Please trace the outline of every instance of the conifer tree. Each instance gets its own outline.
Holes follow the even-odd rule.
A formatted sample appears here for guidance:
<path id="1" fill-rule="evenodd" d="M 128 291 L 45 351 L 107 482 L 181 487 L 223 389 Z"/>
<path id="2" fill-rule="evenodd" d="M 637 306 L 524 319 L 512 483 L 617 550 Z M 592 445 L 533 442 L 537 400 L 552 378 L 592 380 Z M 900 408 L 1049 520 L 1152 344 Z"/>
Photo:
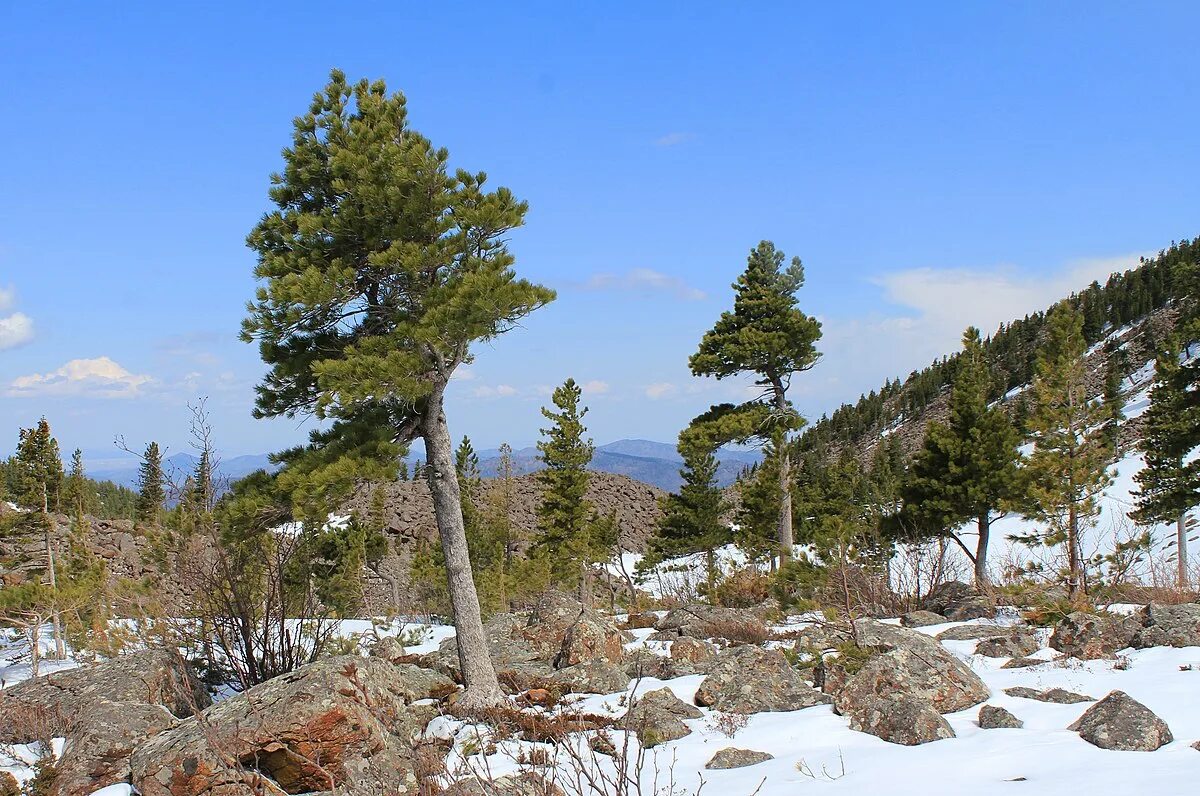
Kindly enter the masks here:
<path id="1" fill-rule="evenodd" d="M 45 562 L 44 571 L 48 586 L 47 590 L 32 589 L 30 595 L 51 606 L 52 630 L 57 659 L 65 658 L 65 644 L 62 619 L 58 604 L 60 597 L 58 579 L 58 557 L 53 533 L 54 523 L 50 515 L 51 508 L 56 508 L 60 498 L 64 477 L 58 442 L 53 436 L 48 421 L 43 416 L 35 428 L 20 430 L 18 451 L 15 460 L 19 488 L 18 499 L 21 505 L 30 510 L 36 527 L 40 527 L 44 539 Z"/>
<path id="2" fill-rule="evenodd" d="M 586 497 L 590 476 L 587 469 L 594 452 L 593 440 L 583 438 L 586 430 L 582 420 L 589 409 L 580 406 L 582 391 L 573 378 L 569 378 L 552 394 L 552 401 L 558 412 L 545 407 L 541 410 L 544 417 L 551 422 L 550 427 L 541 429 L 543 439 L 538 441 L 537 446 L 545 467 L 537 473 L 537 478 L 543 489 L 537 512 L 539 534 L 535 545 L 538 551 L 549 556 L 554 577 L 561 583 L 574 583 L 589 558 L 592 547 L 589 537 L 594 512 Z"/>
<path id="3" fill-rule="evenodd" d="M 1105 370 L 1105 379 L 1102 396 L 1104 412 L 1103 438 L 1114 458 L 1120 456 L 1119 442 L 1121 425 L 1124 421 L 1125 397 L 1122 387 L 1127 363 L 1127 355 L 1123 349 L 1118 348 L 1109 354 Z"/>
<path id="4" fill-rule="evenodd" d="M 72 454 L 70 469 L 65 481 L 64 494 L 65 503 L 76 518 L 81 519 L 93 509 L 94 496 L 87 481 L 81 450 L 77 449 Z"/>
<path id="5" fill-rule="evenodd" d="M 716 406 L 691 422 L 691 443 L 714 449 L 727 442 L 755 439 L 771 442 L 778 454 L 778 488 L 780 496 L 777 530 L 778 553 L 784 561 L 791 555 L 793 540 L 790 443 L 792 433 L 804 423 L 786 396 L 794 374 L 812 369 L 819 357 L 815 344 L 821 335 L 820 323 L 797 308 L 796 293 L 804 283 L 804 270 L 797 256 L 783 269 L 785 256 L 770 241 L 762 241 L 749 255 L 747 267 L 735 284 L 734 310 L 724 312 L 711 330 L 704 334 L 697 352 L 688 360 L 692 374 L 720 379 L 750 373 L 756 375 L 755 384 L 763 390 L 761 398 L 737 406 L 730 404 Z"/>
<path id="6" fill-rule="evenodd" d="M 717 486 L 716 477 L 718 462 L 713 451 L 704 448 L 682 447 L 683 467 L 679 472 L 684 481 L 678 493 L 669 494 L 660 501 L 663 514 L 648 544 L 650 559 L 661 560 L 668 557 L 700 552 L 705 554 L 707 594 L 710 600 L 714 598 L 717 577 L 716 550 L 732 541 L 733 530 L 721 520 L 726 508 L 721 489 Z"/>
<path id="7" fill-rule="evenodd" d="M 1029 423 L 1034 445 L 1028 467 L 1031 478 L 1032 516 L 1048 524 L 1046 531 L 1036 538 L 1022 537 L 1023 542 L 1037 541 L 1050 546 L 1066 544 L 1068 560 L 1067 585 L 1072 598 L 1086 592 L 1087 586 L 1081 547 L 1081 533 L 1094 522 L 1099 512 L 1098 496 L 1111 482 L 1108 464 L 1109 450 L 1096 430 L 1103 422 L 1104 406 L 1087 400 L 1084 342 L 1081 314 L 1067 302 L 1053 307 L 1046 325 L 1046 338 L 1037 354 L 1032 394 L 1033 402 Z"/>
<path id="8" fill-rule="evenodd" d="M 1022 490 L 1018 461 L 1020 436 L 1000 406 L 989 406 L 990 378 L 978 328 L 969 327 L 963 335 L 963 351 L 958 359 L 958 371 L 951 394 L 948 422 L 930 421 L 922 449 L 913 462 L 910 478 L 904 489 L 905 514 L 915 522 L 919 533 L 951 536 L 972 559 L 976 586 L 986 588 L 989 584 L 987 562 L 991 522 L 1010 509 Z M 974 521 L 977 535 L 974 553 L 970 551 L 954 531 L 966 521 Z"/>
<path id="9" fill-rule="evenodd" d="M 273 178 L 270 196 L 278 208 L 266 214 L 247 239 L 259 260 L 254 274 L 262 282 L 243 329 L 243 339 L 260 341 L 260 353 L 272 369 L 259 390 L 258 415 L 273 416 L 312 412 L 354 423 L 370 413 L 391 428 L 393 440 L 403 445 L 420 436 L 425 442 L 429 483 L 444 554 L 466 692 L 459 704 L 465 711 L 498 704 L 503 698 L 487 650 L 469 559 L 444 397 L 455 369 L 472 360 L 471 345 L 511 330 L 524 316 L 553 299 L 554 292 L 516 277 L 505 237 L 523 223 L 527 205 L 505 188 L 488 191 L 485 173 L 450 172 L 447 154 L 409 126 L 404 96 L 389 93 L 383 81 L 350 83 L 336 70 L 325 88 L 315 96 L 307 113 L 295 120 L 292 145 L 284 151 L 285 169 Z"/>
<path id="10" fill-rule="evenodd" d="M 211 513 L 214 507 L 216 499 L 212 464 L 212 456 L 210 450 L 206 447 L 200 451 L 200 455 L 193 475 L 191 488 L 188 492 L 197 511 L 205 513 Z"/>
<path id="11" fill-rule="evenodd" d="M 138 521 L 150 525 L 158 525 L 161 519 L 161 513 L 165 497 L 164 479 L 161 452 L 157 442 L 150 442 L 145 450 L 139 470 L 137 517 Z"/>
<path id="12" fill-rule="evenodd" d="M 1200 461 L 1188 461 L 1189 454 L 1200 444 L 1200 417 L 1195 407 L 1190 405 L 1189 392 L 1177 342 L 1172 342 L 1158 354 L 1150 405 L 1145 414 L 1143 432 L 1139 445 L 1145 459 L 1145 467 L 1134 476 L 1140 488 L 1136 496 L 1137 509 L 1131 516 L 1140 523 L 1170 522 L 1176 525 L 1176 548 L 1177 582 L 1180 588 L 1188 587 L 1188 513 L 1200 504 Z"/>

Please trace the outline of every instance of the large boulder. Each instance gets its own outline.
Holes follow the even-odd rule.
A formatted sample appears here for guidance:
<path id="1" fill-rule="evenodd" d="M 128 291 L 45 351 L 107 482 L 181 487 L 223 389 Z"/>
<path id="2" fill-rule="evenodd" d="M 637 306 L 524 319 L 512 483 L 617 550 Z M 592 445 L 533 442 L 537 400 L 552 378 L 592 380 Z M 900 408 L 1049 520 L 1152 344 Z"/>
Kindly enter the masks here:
<path id="1" fill-rule="evenodd" d="M 769 753 L 752 750 L 729 747 L 717 751 L 704 766 L 706 770 L 724 770 L 752 766 L 775 758 Z"/>
<path id="2" fill-rule="evenodd" d="M 96 666 L 79 668 L 31 679 L 0 692 L 0 743 L 28 743 L 52 735 L 67 739 L 58 766 L 54 792 L 62 796 L 83 796 L 108 785 L 128 781 L 130 774 L 130 759 L 135 746 L 210 705 L 211 699 L 179 654 L 163 649 L 136 652 Z"/>
<path id="3" fill-rule="evenodd" d="M 1018 658 L 1027 656 L 1037 651 L 1040 647 L 1038 636 L 1034 629 L 1024 626 L 1017 626 L 1007 629 L 1001 634 L 987 637 L 980 641 L 975 650 L 975 654 L 987 657 L 998 658 Z"/>
<path id="4" fill-rule="evenodd" d="M 947 618 L 939 614 L 924 610 L 917 610 L 903 615 L 900 619 L 902 626 L 912 628 L 929 626 L 941 624 L 948 622 Z"/>
<path id="5" fill-rule="evenodd" d="M 1079 733 L 1084 740 L 1103 749 L 1131 751 L 1153 751 L 1172 741 L 1173 737 L 1167 725 L 1156 715 L 1146 707 L 1121 691 L 1113 691 L 1086 711 L 1081 717 L 1068 728 Z"/>
<path id="6" fill-rule="evenodd" d="M 985 705 L 979 709 L 978 722 L 981 729 L 1018 729 L 1023 727 L 1023 722 L 1004 707 Z"/>
<path id="7" fill-rule="evenodd" d="M 831 702 L 830 697 L 805 682 L 781 652 L 747 645 L 729 649 L 720 654 L 696 692 L 695 700 L 698 705 L 725 712 L 747 714 L 770 711 L 791 711 Z"/>
<path id="8" fill-rule="evenodd" d="M 924 608 L 929 611 L 944 616 L 946 621 L 963 621 L 984 618 L 992 618 L 997 614 L 993 601 L 967 584 L 955 581 L 942 584 L 931 592 L 924 601 Z"/>
<path id="9" fill-rule="evenodd" d="M 549 682 L 560 688 L 563 692 L 578 693 L 609 694 L 624 691 L 632 679 L 621 669 L 609 663 L 599 662 L 589 662 L 574 665 L 557 671 L 549 677 Z"/>
<path id="10" fill-rule="evenodd" d="M 1135 634 L 1130 645 L 1139 649 L 1158 646 L 1183 647 L 1192 646 L 1200 646 L 1200 604 L 1191 603 L 1174 605 L 1151 603 L 1135 615 L 1136 620 L 1143 626 Z"/>
<path id="11" fill-rule="evenodd" d="M 617 724 L 619 728 L 634 732 L 643 745 L 649 747 L 662 743 L 677 740 L 690 734 L 692 730 L 685 724 L 685 720 L 702 718 L 703 714 L 699 709 L 681 700 L 667 687 L 644 694 L 637 699 Z"/>
<path id="12" fill-rule="evenodd" d="M 260 793 L 403 793 L 416 788 L 414 741 L 437 709 L 412 703 L 442 695 L 453 686 L 444 676 L 406 664 L 395 665 L 380 658 L 341 656 L 321 660 L 266 682 L 210 708 L 194 719 L 157 734 L 137 747 L 132 758 L 132 782 L 144 796 L 249 796 Z"/>
<path id="13" fill-rule="evenodd" d="M 931 703 L 926 700 L 901 694 L 895 694 L 890 696 L 870 698 L 854 704 L 846 714 L 852 730 L 869 733 L 891 743 L 909 746 L 955 737 L 954 731 Z"/>
<path id="14" fill-rule="evenodd" d="M 1113 657 L 1119 650 L 1130 647 L 1141 626 L 1135 618 L 1082 612 L 1074 612 L 1061 619 L 1050 640 L 1050 647 L 1078 659 L 1089 660 Z"/>
<path id="15" fill-rule="evenodd" d="M 834 691 L 834 705 L 837 712 L 847 715 L 864 710 L 875 699 L 909 697 L 927 702 L 939 713 L 947 713 L 965 709 L 986 700 L 990 693 L 980 678 L 968 667 L 934 640 L 921 633 L 868 620 L 859 620 L 855 625 L 858 645 L 872 653 L 856 672 L 843 671 L 838 677 L 826 677 L 826 690 Z"/>

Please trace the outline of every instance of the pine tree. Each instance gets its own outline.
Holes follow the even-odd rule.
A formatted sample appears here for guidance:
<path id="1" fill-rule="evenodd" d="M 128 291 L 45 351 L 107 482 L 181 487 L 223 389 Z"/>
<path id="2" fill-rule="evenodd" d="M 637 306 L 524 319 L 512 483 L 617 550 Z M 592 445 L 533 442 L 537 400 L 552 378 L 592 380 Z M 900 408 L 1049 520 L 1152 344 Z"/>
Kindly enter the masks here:
<path id="1" fill-rule="evenodd" d="M 1109 353 L 1106 365 L 1102 399 L 1104 410 L 1103 440 L 1115 458 L 1120 456 L 1120 428 L 1124 421 L 1125 397 L 1123 389 L 1123 381 L 1127 367 L 1127 355 L 1123 349 L 1118 348 Z"/>
<path id="2" fill-rule="evenodd" d="M 1038 351 L 1032 389 L 1033 403 L 1029 424 L 1034 444 L 1028 467 L 1032 482 L 1032 516 L 1047 523 L 1048 529 L 1036 540 L 1051 546 L 1065 543 L 1068 557 L 1068 588 L 1072 598 L 1086 592 L 1087 586 L 1081 550 L 1081 533 L 1099 514 L 1097 497 L 1112 481 L 1107 467 L 1109 451 L 1102 438 L 1093 432 L 1103 423 L 1104 406 L 1088 401 L 1086 386 L 1085 354 L 1086 350 L 1080 313 L 1065 302 L 1051 310 L 1046 327 L 1046 339 Z"/>
<path id="3" fill-rule="evenodd" d="M 509 232 L 523 224 L 527 206 L 507 189 L 486 190 L 484 173 L 449 172 L 448 154 L 409 126 L 404 96 L 389 93 L 383 81 L 350 83 L 336 70 L 324 90 L 315 95 L 307 114 L 295 120 L 292 145 L 284 151 L 285 169 L 273 177 L 270 195 L 278 209 L 266 214 L 247 239 L 259 257 L 255 275 L 262 283 L 242 332 L 245 341 L 259 340 L 261 353 L 272 369 L 259 390 L 257 413 L 265 417 L 312 412 L 350 422 L 383 421 L 401 446 L 420 436 L 425 441 L 427 476 L 444 553 L 466 691 L 458 705 L 465 711 L 497 704 L 503 699 L 487 650 L 462 519 L 460 489 L 453 468 L 453 447 L 445 413 L 445 391 L 457 367 L 472 360 L 471 344 L 501 335 L 555 296 L 551 290 L 516 278 L 506 240 Z"/>
<path id="4" fill-rule="evenodd" d="M 976 585 L 985 589 L 989 584 L 987 562 L 991 523 L 1001 514 L 1010 509 L 1022 491 L 1018 447 L 1021 439 L 1003 409 L 988 404 L 991 382 L 978 328 L 969 327 L 963 335 L 964 350 L 958 359 L 958 369 L 950 399 L 948 423 L 930 421 L 922 450 L 914 458 L 910 478 L 904 489 L 905 515 L 916 524 L 918 533 L 954 538 L 972 560 Z M 956 527 L 973 520 L 978 534 L 973 554 L 955 533 Z"/>
<path id="5" fill-rule="evenodd" d="M 57 440 L 53 437 L 48 421 L 43 416 L 35 428 L 20 430 L 18 451 L 14 462 L 16 474 L 17 488 L 15 494 L 17 504 L 29 510 L 39 510 L 45 513 L 59 510 L 64 480 L 64 474 Z"/>
<path id="6" fill-rule="evenodd" d="M 821 335 L 820 323 L 797 308 L 796 293 L 805 281 L 801 259 L 793 257 L 789 266 L 781 271 L 785 257 L 770 241 L 762 241 L 749 255 L 747 267 L 735 284 L 734 310 L 723 313 L 712 329 L 704 334 L 697 352 L 688 360 L 692 374 L 720 379 L 747 373 L 756 374 L 755 384 L 764 390 L 761 399 L 736 406 L 728 404 L 714 407 L 691 423 L 693 443 L 714 449 L 729 441 L 769 440 L 778 452 L 778 487 L 780 495 L 777 538 L 781 561 L 790 558 L 793 544 L 790 450 L 791 433 L 804 423 L 786 396 L 794 374 L 812 369 L 819 357 L 815 344 Z"/>
<path id="7" fill-rule="evenodd" d="M 1200 418 L 1195 407 L 1191 405 L 1184 371 L 1180 364 L 1180 350 L 1177 342 L 1173 341 L 1157 356 L 1154 384 L 1151 391 L 1151 403 L 1144 416 L 1143 434 L 1138 444 L 1145 458 L 1145 467 L 1134 476 L 1140 488 L 1136 496 L 1137 509 L 1131 516 L 1140 523 L 1173 522 L 1176 526 L 1176 558 L 1178 587 L 1187 588 L 1189 582 L 1188 563 L 1188 513 L 1200 504 L 1200 461 L 1188 461 L 1189 454 L 1200 444 Z"/>
<path id="8" fill-rule="evenodd" d="M 201 451 L 192 480 L 191 488 L 188 492 L 197 511 L 204 513 L 211 513 L 214 507 L 216 498 L 214 484 L 211 452 L 206 448 Z"/>
<path id="9" fill-rule="evenodd" d="M 583 437 L 586 431 L 583 420 L 589 409 L 580 406 L 582 390 L 571 377 L 552 394 L 552 401 L 558 412 L 544 407 L 541 414 L 552 424 L 541 430 L 542 438 L 536 445 L 545 466 L 536 476 L 543 490 L 537 513 L 539 534 L 534 547 L 549 557 L 554 577 L 561 583 L 575 583 L 590 556 L 592 546 L 588 538 L 594 511 L 586 498 L 590 476 L 587 469 L 595 450 L 592 441 Z"/>
<path id="10" fill-rule="evenodd" d="M 701 448 L 681 448 L 684 464 L 680 472 L 683 483 L 678 493 L 668 495 L 661 500 L 662 516 L 648 544 L 651 559 L 660 560 L 668 557 L 701 552 L 705 553 L 707 593 L 710 600 L 714 598 L 717 575 L 716 550 L 732 541 L 733 530 L 721 520 L 726 508 L 722 490 L 717 486 L 716 477 L 718 462 L 713 451 Z"/>
<path id="11" fill-rule="evenodd" d="M 156 442 L 150 442 L 145 450 L 139 470 L 138 491 L 137 520 L 142 523 L 154 526 L 160 523 L 165 494 L 164 478 L 160 448 Z"/>

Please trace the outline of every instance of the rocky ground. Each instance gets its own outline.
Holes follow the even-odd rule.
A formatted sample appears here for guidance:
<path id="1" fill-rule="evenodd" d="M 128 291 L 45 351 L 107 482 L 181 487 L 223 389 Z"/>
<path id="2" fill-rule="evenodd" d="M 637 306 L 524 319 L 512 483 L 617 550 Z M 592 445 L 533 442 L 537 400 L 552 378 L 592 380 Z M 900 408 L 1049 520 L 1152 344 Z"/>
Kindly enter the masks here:
<path id="1" fill-rule="evenodd" d="M 1200 604 L 1117 606 L 1110 614 L 1072 614 L 1052 629 L 1028 626 L 1012 608 L 996 611 L 968 591 L 951 589 L 920 612 L 889 620 L 861 619 L 851 624 L 697 605 L 649 614 L 610 616 L 553 594 L 528 614 L 498 615 L 487 622 L 488 640 L 512 705 L 484 721 L 454 715 L 458 656 L 450 628 L 426 628 L 421 643 L 406 648 L 392 636 L 363 642 L 365 654 L 330 658 L 210 706 L 179 659 L 164 652 L 147 652 L 19 683 L 0 692 L 0 741 L 11 743 L 7 771 L 20 780 L 33 775 L 29 762 L 50 747 L 60 752 L 58 793 L 84 796 L 111 784 L 104 796 L 138 791 L 149 796 L 233 796 L 254 793 L 434 793 L 433 784 L 448 794 L 581 794 L 582 769 L 627 778 L 639 769 L 645 793 L 680 792 L 733 794 L 794 794 L 802 787 L 831 792 L 914 794 L 944 792 L 1052 794 L 1066 792 L 1174 794 L 1192 792 L 1200 762 Z M 346 623 L 347 634 L 365 631 L 367 623 Z"/>

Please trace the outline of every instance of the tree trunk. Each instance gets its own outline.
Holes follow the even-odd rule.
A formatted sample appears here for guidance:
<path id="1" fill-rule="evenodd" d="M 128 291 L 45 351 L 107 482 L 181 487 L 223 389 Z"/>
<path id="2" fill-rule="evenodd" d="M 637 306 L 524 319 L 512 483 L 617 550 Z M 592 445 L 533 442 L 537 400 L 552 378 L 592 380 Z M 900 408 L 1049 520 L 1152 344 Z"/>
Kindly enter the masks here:
<path id="1" fill-rule="evenodd" d="M 788 433 L 785 426 L 778 438 L 777 451 L 779 459 L 780 511 L 777 536 L 779 547 L 781 566 L 791 558 L 794 542 L 792 508 L 790 451 L 788 447 Z M 779 415 L 779 421 L 784 422 L 789 414 L 789 408 L 782 382 L 776 381 L 773 385 L 775 410 Z"/>
<path id="2" fill-rule="evenodd" d="M 1188 542 L 1186 522 L 1187 515 L 1184 511 L 1177 519 L 1177 584 L 1180 589 L 1187 589 L 1189 585 L 1188 558 L 1187 546 Z"/>
<path id="3" fill-rule="evenodd" d="M 51 594 L 55 604 L 52 616 L 52 629 L 56 659 L 61 660 L 66 658 L 61 615 L 58 609 L 58 600 L 56 564 L 52 534 L 53 530 L 53 524 L 48 511 L 48 496 L 45 482 L 42 486 L 43 508 L 42 518 L 44 523 L 47 566 Z"/>
<path id="4" fill-rule="evenodd" d="M 709 603 L 715 605 L 716 601 L 716 557 L 714 549 L 710 548 L 705 551 L 706 557 L 707 598 Z"/>
<path id="5" fill-rule="evenodd" d="M 34 621 L 30 628 L 31 650 L 30 654 L 31 668 L 31 676 L 35 678 L 39 676 L 40 672 L 40 649 L 41 627 L 42 624 L 41 617 L 37 617 Z"/>
<path id="6" fill-rule="evenodd" d="M 1068 593 L 1071 598 L 1079 597 L 1082 590 L 1082 583 L 1080 553 L 1078 535 L 1078 520 L 1076 504 L 1073 500 L 1068 511 L 1068 537 L 1067 542 L 1069 550 L 1069 572 Z"/>
<path id="7" fill-rule="evenodd" d="M 990 514 L 987 510 L 979 515 L 977 520 L 978 538 L 974 566 L 975 586 L 981 592 L 986 591 L 990 585 L 987 569 L 987 560 L 990 531 Z"/>
<path id="8" fill-rule="evenodd" d="M 448 585 L 454 617 L 460 666 L 466 688 L 456 705 L 466 711 L 478 710 L 501 704 L 503 697 L 494 667 L 490 659 L 482 622 L 480 607 L 472 573 L 462 512 L 461 493 L 453 462 L 452 443 L 443 409 L 444 385 L 436 387 L 428 398 L 421 424 L 421 431 L 426 447 L 426 474 L 433 500 L 436 519 L 447 571 Z"/>

